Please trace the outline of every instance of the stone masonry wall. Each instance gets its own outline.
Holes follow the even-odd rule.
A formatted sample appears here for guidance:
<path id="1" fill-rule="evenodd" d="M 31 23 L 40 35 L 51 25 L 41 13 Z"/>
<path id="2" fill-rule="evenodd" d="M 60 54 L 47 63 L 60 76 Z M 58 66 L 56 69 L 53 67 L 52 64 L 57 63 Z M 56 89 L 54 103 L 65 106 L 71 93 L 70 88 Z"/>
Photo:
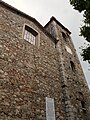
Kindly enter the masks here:
<path id="1" fill-rule="evenodd" d="M 59 50 L 61 62 L 60 61 L 61 65 L 60 69 L 61 71 L 61 76 L 64 77 L 60 80 L 62 81 L 61 85 L 64 98 L 66 95 L 67 99 L 64 99 L 64 102 L 67 115 L 66 113 L 66 115 L 68 120 L 90 120 L 90 105 L 89 90 L 83 73 L 79 60 L 77 56 L 76 51 L 73 44 L 70 36 L 68 32 L 61 27 L 54 21 L 54 22 L 52 21 L 46 28 L 46 30 L 56 37 L 57 40 L 59 40 L 56 45 L 56 48 Z M 66 46 L 68 46 L 71 50 L 72 54 L 67 51 Z M 74 65 L 72 69 L 72 67 L 70 63 L 72 61 Z M 59 43 L 59 47 L 58 45 Z"/>
<path id="2" fill-rule="evenodd" d="M 59 69 L 58 62 L 58 52 L 54 47 L 54 43 L 46 34 L 42 32 L 38 26 L 31 20 L 27 19 L 22 16 L 15 13 L 14 13 L 6 8 L 7 7 L 0 6 L 0 120 L 45 120 L 46 118 L 46 108 L 45 97 L 47 97 L 54 98 L 55 102 L 55 108 L 56 120 L 65 120 L 65 114 L 63 105 L 62 101 L 62 97 L 60 79 Z M 36 30 L 40 33 L 40 45 L 38 49 L 37 46 L 32 45 L 28 42 L 23 39 L 22 36 L 23 31 L 23 27 L 25 23 L 27 24 Z"/>
<path id="3" fill-rule="evenodd" d="M 46 120 L 46 104 L 45 97 L 54 98 L 55 105 L 55 112 L 56 120 L 90 120 L 90 95 L 84 75 L 78 58 L 71 39 L 70 34 L 59 25 L 55 21 L 49 24 L 46 29 L 52 36 L 56 38 L 56 42 L 44 32 L 32 18 L 26 18 L 21 13 L 16 10 L 12 10 L 8 9 L 7 5 L 0 5 L 0 120 Z M 40 37 L 37 39 L 41 41 L 39 46 L 30 44 L 29 42 L 23 39 L 24 27 L 25 23 L 30 26 L 39 33 Z M 68 53 L 66 46 L 70 48 Z M 64 37 L 62 34 L 63 31 Z M 72 55 L 70 52 L 71 49 Z"/>
<path id="4" fill-rule="evenodd" d="M 63 52 L 62 51 L 63 56 L 62 54 L 63 57 L 65 70 L 65 76 L 67 80 L 68 85 L 67 86 L 70 92 L 69 91 L 70 95 L 70 99 L 72 106 L 73 111 L 75 120 L 78 119 L 89 120 L 90 118 L 90 113 L 89 108 L 90 110 L 89 97 L 89 90 L 84 76 L 79 60 L 76 53 L 76 50 L 75 50 L 71 39 L 70 36 L 67 35 L 67 32 L 64 31 L 65 35 L 66 33 L 66 38 L 63 38 L 61 44 L 61 49 Z M 72 53 L 71 55 L 68 51 L 67 53 L 67 51 L 65 47 L 66 47 L 66 45 L 71 49 Z M 73 71 L 72 69 L 72 65 L 71 67 L 70 61 L 72 61 L 74 64 L 73 68 L 74 67 L 75 67 Z M 61 31 L 59 26 L 57 26 L 58 32 L 59 34 L 60 32 Z"/>

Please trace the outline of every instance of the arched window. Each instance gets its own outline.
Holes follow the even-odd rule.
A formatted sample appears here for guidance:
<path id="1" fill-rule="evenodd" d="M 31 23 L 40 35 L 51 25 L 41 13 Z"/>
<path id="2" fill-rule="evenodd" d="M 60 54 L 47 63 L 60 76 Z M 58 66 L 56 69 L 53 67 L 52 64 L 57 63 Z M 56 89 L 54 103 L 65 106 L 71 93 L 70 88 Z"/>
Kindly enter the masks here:
<path id="1" fill-rule="evenodd" d="M 24 39 L 34 45 L 36 44 L 36 40 L 38 33 L 30 27 L 26 25 L 25 24 L 24 33 Z"/>
<path id="2" fill-rule="evenodd" d="M 70 62 L 71 68 L 74 73 L 75 71 L 75 65 L 71 60 Z"/>

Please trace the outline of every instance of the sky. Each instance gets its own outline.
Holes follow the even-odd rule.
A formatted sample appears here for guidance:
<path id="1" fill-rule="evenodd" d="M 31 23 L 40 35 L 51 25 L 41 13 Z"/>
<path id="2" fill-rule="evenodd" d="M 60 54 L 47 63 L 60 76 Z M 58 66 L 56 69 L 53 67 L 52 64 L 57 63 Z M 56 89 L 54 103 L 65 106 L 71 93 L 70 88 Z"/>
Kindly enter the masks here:
<path id="1" fill-rule="evenodd" d="M 75 10 L 74 10 L 72 6 L 70 5 L 69 0 L 2 0 L 9 4 L 25 13 L 31 16 L 32 17 L 33 17 L 44 26 L 50 19 L 52 16 L 56 17 L 57 20 L 61 23 L 67 28 L 71 31 L 72 34 L 71 35 L 72 39 L 78 55 L 80 61 L 86 78 L 89 88 L 90 88 L 90 70 L 87 69 L 90 69 L 90 64 L 89 66 L 88 62 L 84 62 L 81 57 L 80 55 L 81 51 L 79 48 L 80 47 L 84 45 L 85 45 L 85 43 L 87 44 L 83 37 L 79 36 L 80 32 L 80 28 L 83 24 L 83 18 L 82 14 Z"/>

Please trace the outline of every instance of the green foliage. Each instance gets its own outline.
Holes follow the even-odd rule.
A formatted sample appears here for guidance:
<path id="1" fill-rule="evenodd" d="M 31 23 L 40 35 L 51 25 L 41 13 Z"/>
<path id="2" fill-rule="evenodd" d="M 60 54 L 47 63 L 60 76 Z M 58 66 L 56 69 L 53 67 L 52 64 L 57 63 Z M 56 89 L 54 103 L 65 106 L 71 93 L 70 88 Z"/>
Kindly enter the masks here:
<path id="1" fill-rule="evenodd" d="M 90 26 L 90 10 L 86 10 L 88 11 L 85 11 L 83 17 L 84 15 L 85 20 L 84 21 L 85 24 L 89 24 Z"/>
<path id="2" fill-rule="evenodd" d="M 90 42 L 90 26 L 84 26 L 80 29 L 81 31 L 81 36 L 84 36 L 85 40 L 88 40 L 86 41 Z"/>
<path id="3" fill-rule="evenodd" d="M 81 57 L 82 56 L 84 61 L 86 61 L 87 60 L 90 65 L 90 46 L 85 49 L 82 49 L 83 53 L 82 51 Z"/>
<path id="4" fill-rule="evenodd" d="M 90 42 L 90 0 L 70 0 L 70 4 L 74 7 L 74 9 L 78 10 L 80 12 L 84 11 L 83 12 L 84 22 L 84 26 L 80 28 L 81 32 L 80 30 L 81 36 L 83 36 L 84 37 L 86 41 Z M 82 49 L 82 53 L 81 56 L 82 56 L 84 61 L 86 61 L 86 59 L 89 63 L 90 65 L 90 45 L 86 48 Z"/>
<path id="5" fill-rule="evenodd" d="M 70 0 L 70 4 L 75 8 L 73 9 L 79 10 L 77 11 L 82 12 L 85 8 L 86 2 L 85 1 L 87 0 Z"/>

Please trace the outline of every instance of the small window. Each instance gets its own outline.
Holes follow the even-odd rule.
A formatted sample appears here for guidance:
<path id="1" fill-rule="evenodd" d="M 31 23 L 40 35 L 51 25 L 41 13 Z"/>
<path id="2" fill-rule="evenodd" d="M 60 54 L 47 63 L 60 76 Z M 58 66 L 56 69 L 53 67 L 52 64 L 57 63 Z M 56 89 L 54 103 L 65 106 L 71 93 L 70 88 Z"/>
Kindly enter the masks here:
<path id="1" fill-rule="evenodd" d="M 66 35 L 63 31 L 62 34 L 62 36 L 65 41 L 66 41 L 67 36 Z"/>
<path id="2" fill-rule="evenodd" d="M 55 43 L 55 48 L 57 48 L 59 40 L 58 39 Z"/>
<path id="3" fill-rule="evenodd" d="M 71 61 L 70 60 L 71 67 L 73 72 L 75 72 L 75 64 Z"/>
<path id="4" fill-rule="evenodd" d="M 83 101 L 81 101 L 82 108 L 85 108 L 85 102 Z"/>
<path id="5" fill-rule="evenodd" d="M 67 32 L 67 36 L 69 40 L 70 38 L 70 36 Z"/>
<path id="6" fill-rule="evenodd" d="M 36 31 L 29 27 L 30 26 L 25 25 L 24 35 L 24 39 L 31 43 L 31 44 L 35 45 L 36 43 L 36 38 L 38 34 Z"/>

